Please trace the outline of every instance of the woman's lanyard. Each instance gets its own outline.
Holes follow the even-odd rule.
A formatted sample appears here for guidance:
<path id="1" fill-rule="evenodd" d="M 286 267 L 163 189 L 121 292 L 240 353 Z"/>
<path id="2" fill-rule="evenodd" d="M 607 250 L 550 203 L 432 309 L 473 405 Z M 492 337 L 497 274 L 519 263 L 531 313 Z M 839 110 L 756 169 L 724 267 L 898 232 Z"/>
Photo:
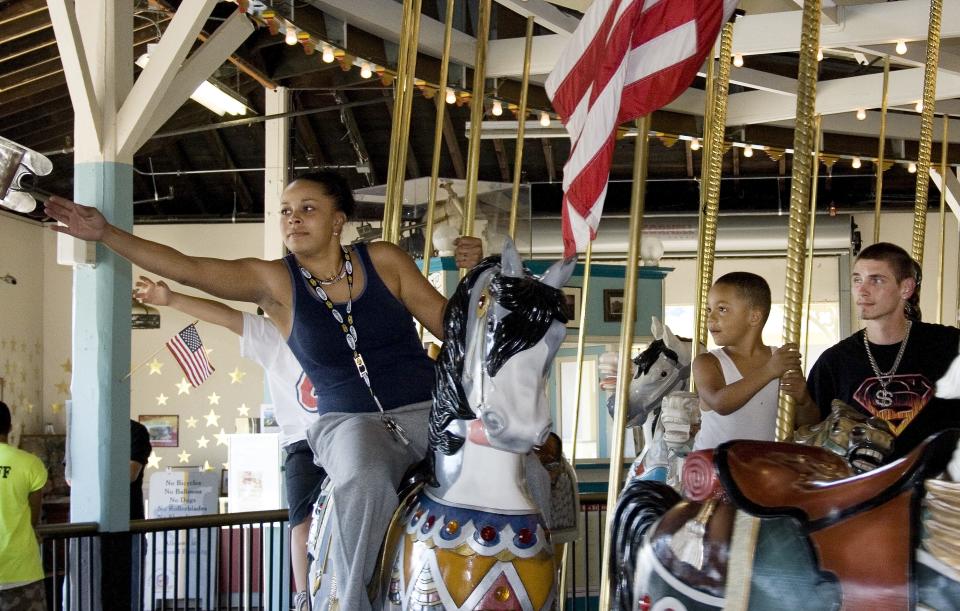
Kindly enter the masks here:
<path id="1" fill-rule="evenodd" d="M 348 285 L 348 301 L 346 305 L 346 320 L 334 305 L 319 281 L 297 261 L 300 272 L 314 290 L 318 297 L 323 301 L 343 332 L 348 346 L 352 352 L 352 357 L 358 373 L 368 389 L 373 400 L 380 413 L 381 422 L 394 439 L 406 446 L 410 443 L 401 425 L 391 416 L 386 414 L 378 398 L 372 388 L 367 367 L 361 354 L 357 348 L 358 336 L 352 314 L 352 302 L 353 270 L 351 256 L 348 249 L 341 245 L 345 262 L 344 266 Z"/>

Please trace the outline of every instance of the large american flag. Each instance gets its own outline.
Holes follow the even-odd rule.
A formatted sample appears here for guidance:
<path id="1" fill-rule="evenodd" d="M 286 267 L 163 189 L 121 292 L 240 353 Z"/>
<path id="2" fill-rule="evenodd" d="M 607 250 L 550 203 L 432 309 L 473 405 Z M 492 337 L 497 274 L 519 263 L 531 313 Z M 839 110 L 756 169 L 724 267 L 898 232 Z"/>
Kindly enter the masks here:
<path id="1" fill-rule="evenodd" d="M 199 387 L 214 371 L 206 356 L 201 339 L 194 324 L 190 324 L 174 336 L 165 344 L 183 371 L 188 381 L 195 387 Z"/>
<path id="2" fill-rule="evenodd" d="M 571 138 L 571 153 L 564 169 L 563 237 L 566 257 L 582 250 L 595 235 L 605 197 L 617 126 L 622 123 L 649 114 L 672 101 L 689 86 L 715 42 L 721 27 L 733 14 L 738 0 L 594 0 L 548 78 L 546 89 L 554 107 L 564 123 Z"/>

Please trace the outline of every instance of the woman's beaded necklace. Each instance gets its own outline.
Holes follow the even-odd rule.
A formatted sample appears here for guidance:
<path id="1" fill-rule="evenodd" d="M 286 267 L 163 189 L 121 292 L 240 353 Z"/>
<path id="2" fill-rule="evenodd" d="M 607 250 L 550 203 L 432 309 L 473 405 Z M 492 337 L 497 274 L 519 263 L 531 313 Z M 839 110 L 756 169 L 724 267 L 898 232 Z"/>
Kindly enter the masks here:
<path id="1" fill-rule="evenodd" d="M 341 272 L 336 280 L 332 279 L 325 281 L 316 278 L 298 262 L 298 266 L 303 276 L 319 298 L 326 306 L 344 334 L 346 342 L 352 353 L 353 361 L 373 400 L 380 413 L 381 422 L 396 440 L 404 445 L 408 445 L 409 441 L 402 426 L 391 416 L 387 415 L 373 389 L 370 381 L 369 374 L 363 358 L 357 348 L 358 336 L 354 322 L 352 311 L 353 266 L 349 250 L 341 245 L 344 261 Z M 347 279 L 348 295 L 345 318 L 335 306 L 323 286 L 333 284 L 345 275 Z"/>

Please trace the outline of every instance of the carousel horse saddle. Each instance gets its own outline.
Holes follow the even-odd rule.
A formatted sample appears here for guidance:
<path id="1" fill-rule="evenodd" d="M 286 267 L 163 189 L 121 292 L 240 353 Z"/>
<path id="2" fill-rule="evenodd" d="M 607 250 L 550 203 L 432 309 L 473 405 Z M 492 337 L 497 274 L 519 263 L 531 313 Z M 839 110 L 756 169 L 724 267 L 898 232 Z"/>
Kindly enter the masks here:
<path id="1" fill-rule="evenodd" d="M 913 551 L 917 545 L 916 535 L 924 480 L 937 475 L 945 469 L 960 438 L 960 430 L 950 430 L 931 437 L 905 457 L 869 473 L 854 476 L 843 459 L 822 448 L 773 442 L 737 441 L 720 446 L 714 454 L 716 473 L 727 497 L 747 512 L 760 517 L 787 516 L 795 518 L 807 534 L 823 569 L 840 581 L 844 609 L 911 609 L 915 603 L 915 591 L 911 593 Z M 889 559 L 883 563 L 875 562 L 880 556 Z"/>

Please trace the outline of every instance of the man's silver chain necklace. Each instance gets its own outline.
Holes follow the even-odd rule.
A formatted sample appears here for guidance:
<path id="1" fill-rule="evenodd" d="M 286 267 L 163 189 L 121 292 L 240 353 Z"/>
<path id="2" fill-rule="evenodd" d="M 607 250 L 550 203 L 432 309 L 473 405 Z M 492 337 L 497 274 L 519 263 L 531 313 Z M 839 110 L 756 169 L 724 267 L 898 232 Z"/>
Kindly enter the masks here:
<path id="1" fill-rule="evenodd" d="M 912 321 L 908 320 L 906 326 L 905 335 L 901 343 L 892 367 L 886 372 L 881 372 L 872 352 L 866 329 L 864 329 L 863 340 L 866 353 L 872 369 L 876 376 L 881 388 L 875 395 L 875 399 L 879 407 L 884 408 L 890 407 L 893 403 L 893 393 L 887 390 L 887 386 L 897 370 L 904 354 L 908 341 L 912 325 Z"/>

